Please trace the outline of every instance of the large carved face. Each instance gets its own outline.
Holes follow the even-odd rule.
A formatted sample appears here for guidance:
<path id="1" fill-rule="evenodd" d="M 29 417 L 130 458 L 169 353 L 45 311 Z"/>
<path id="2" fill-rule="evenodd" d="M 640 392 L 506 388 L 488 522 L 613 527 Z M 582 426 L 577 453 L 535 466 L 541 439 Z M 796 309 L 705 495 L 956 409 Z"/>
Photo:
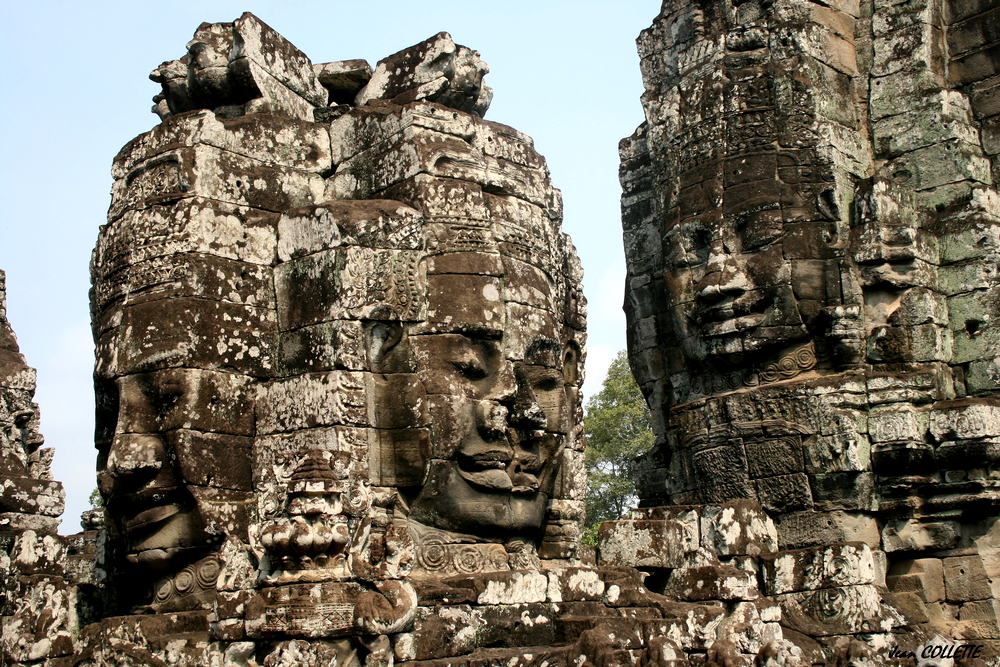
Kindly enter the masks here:
<path id="1" fill-rule="evenodd" d="M 806 334 L 791 287 L 791 263 L 784 258 L 781 241 L 784 233 L 780 212 L 766 212 L 738 221 L 726 218 L 696 218 L 674 226 L 664 236 L 665 287 L 673 332 L 689 360 L 721 367 L 742 364 L 747 356 L 783 347 Z"/>
<path id="2" fill-rule="evenodd" d="M 564 364 L 570 364 L 575 374 L 576 355 L 560 343 L 561 325 L 554 312 L 513 302 L 518 289 L 526 287 L 509 271 L 505 277 L 458 275 L 429 276 L 428 322 L 411 330 L 408 339 L 429 407 L 431 444 L 425 479 L 411 506 L 410 518 L 426 526 L 484 537 L 533 537 L 542 525 L 557 472 L 559 455 L 566 444 L 570 418 Z"/>
<path id="3" fill-rule="evenodd" d="M 251 487 L 251 454 L 254 429 L 253 404 L 254 378 L 239 373 L 188 367 L 162 368 L 168 364 L 202 365 L 182 343 L 167 336 L 155 344 L 136 339 L 131 327 L 125 327 L 117 347 L 130 348 L 135 354 L 119 354 L 114 372 L 98 373 L 98 480 L 110 518 L 121 536 L 126 559 L 144 571 L 173 570 L 210 552 L 225 536 L 245 534 Z M 218 341 L 218 320 L 206 315 L 190 332 L 201 339 Z M 175 350 L 174 359 L 163 353 L 165 349 Z M 126 306 L 123 318 L 131 318 Z M 118 336 L 113 331 L 104 338 Z M 161 331 L 168 327 L 156 324 Z"/>

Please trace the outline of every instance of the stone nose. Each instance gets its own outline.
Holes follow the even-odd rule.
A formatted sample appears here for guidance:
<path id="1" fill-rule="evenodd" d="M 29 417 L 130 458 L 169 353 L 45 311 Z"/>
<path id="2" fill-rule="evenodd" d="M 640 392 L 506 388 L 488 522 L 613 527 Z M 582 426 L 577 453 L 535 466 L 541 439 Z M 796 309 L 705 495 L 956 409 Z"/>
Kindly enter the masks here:
<path id="1" fill-rule="evenodd" d="M 509 412 L 507 407 L 497 402 L 489 400 L 481 400 L 476 407 L 476 428 L 486 441 L 502 440 L 506 437 Z"/>
<path id="2" fill-rule="evenodd" d="M 513 363 L 511 361 L 504 359 L 501 364 L 497 373 L 496 378 L 487 398 L 494 401 L 508 405 L 514 401 L 518 391 L 516 375 Z"/>
<path id="3" fill-rule="evenodd" d="M 523 371 L 516 369 L 515 373 L 517 384 L 517 391 L 511 413 L 511 425 L 517 428 L 527 430 L 543 430 L 547 424 L 546 414 L 537 401 L 535 394 L 527 377 Z"/>
<path id="4" fill-rule="evenodd" d="M 712 303 L 723 300 L 727 297 L 737 297 L 749 290 L 749 283 L 744 273 L 739 269 L 736 261 L 721 241 L 716 241 L 711 247 L 705 273 L 702 279 L 698 284 L 697 296 L 701 302 Z"/>
<path id="5" fill-rule="evenodd" d="M 101 493 L 106 497 L 113 494 L 138 490 L 160 476 L 167 463 L 167 449 L 163 438 L 156 434 L 147 434 L 124 433 L 115 435 L 104 469 L 99 472 L 98 480 Z"/>

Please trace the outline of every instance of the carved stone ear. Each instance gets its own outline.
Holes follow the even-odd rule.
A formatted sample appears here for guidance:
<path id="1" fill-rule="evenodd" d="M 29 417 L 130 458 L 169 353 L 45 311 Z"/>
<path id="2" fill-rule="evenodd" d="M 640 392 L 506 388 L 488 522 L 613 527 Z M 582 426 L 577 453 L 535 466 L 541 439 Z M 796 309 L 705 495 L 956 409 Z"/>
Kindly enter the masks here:
<path id="1" fill-rule="evenodd" d="M 563 370 L 564 384 L 570 386 L 574 386 L 578 384 L 580 379 L 580 351 L 575 343 L 569 343 L 566 347 L 563 356 Z"/>
<path id="2" fill-rule="evenodd" d="M 375 373 L 401 373 L 413 371 L 413 362 L 410 352 L 404 324 L 396 320 L 371 322 L 366 327 L 366 346 L 371 369 Z"/>

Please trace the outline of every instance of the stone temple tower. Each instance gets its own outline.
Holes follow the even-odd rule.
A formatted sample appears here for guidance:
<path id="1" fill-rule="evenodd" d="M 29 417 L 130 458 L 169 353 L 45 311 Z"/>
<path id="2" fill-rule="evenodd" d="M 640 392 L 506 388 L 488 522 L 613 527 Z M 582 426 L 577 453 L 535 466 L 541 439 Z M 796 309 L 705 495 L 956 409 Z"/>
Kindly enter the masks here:
<path id="1" fill-rule="evenodd" d="M 653 24 L 638 39 L 646 121 L 621 145 L 624 237 L 629 271 L 625 305 L 631 365 L 652 410 L 658 443 L 644 458 L 637 482 L 642 506 L 697 506 L 736 500 L 758 504 L 776 524 L 779 555 L 774 579 L 764 578 L 764 590 L 782 609 L 783 626 L 814 639 L 828 655 L 849 638 L 878 651 L 890 635 L 904 644 L 939 635 L 949 641 L 978 643 L 995 656 L 998 634 L 1000 515 L 1000 325 L 1000 199 L 997 188 L 1000 9 L 995 4 L 948 0 L 813 2 L 809 0 L 666 0 Z M 797 562 L 793 581 L 778 576 L 779 563 Z"/>

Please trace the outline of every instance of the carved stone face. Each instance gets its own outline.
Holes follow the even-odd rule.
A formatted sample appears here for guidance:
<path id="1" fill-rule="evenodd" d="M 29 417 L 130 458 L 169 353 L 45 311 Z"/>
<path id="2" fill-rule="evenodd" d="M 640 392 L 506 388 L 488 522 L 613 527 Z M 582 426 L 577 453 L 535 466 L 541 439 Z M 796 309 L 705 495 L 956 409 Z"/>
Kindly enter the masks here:
<path id="1" fill-rule="evenodd" d="M 721 366 L 741 364 L 745 356 L 786 346 L 806 333 L 791 289 L 791 263 L 784 258 L 781 241 L 784 231 L 780 216 L 772 216 L 767 210 L 744 223 L 727 219 L 693 220 L 682 223 L 669 230 L 664 237 L 665 286 L 673 331 L 688 359 Z"/>
<path id="2" fill-rule="evenodd" d="M 223 536 L 246 530 L 245 508 L 250 490 L 250 456 L 254 413 L 247 392 L 250 379 L 235 374 L 182 368 L 121 376 L 115 381 L 117 397 L 102 397 L 118 404 L 113 436 L 105 446 L 99 448 L 98 481 L 110 515 L 125 539 L 128 560 L 143 569 L 155 571 L 200 555 Z"/>
<path id="3" fill-rule="evenodd" d="M 428 309 L 435 331 L 423 334 L 412 331 L 409 336 L 421 383 L 426 391 L 431 419 L 431 450 L 424 483 L 411 506 L 411 519 L 435 528 L 487 537 L 531 536 L 542 526 L 557 469 L 556 460 L 567 438 L 569 415 L 565 387 L 562 346 L 557 339 L 558 324 L 553 312 L 535 308 L 525 309 L 504 301 L 517 286 L 505 283 L 502 294 L 495 279 L 470 278 L 445 291 L 431 290 Z"/>

